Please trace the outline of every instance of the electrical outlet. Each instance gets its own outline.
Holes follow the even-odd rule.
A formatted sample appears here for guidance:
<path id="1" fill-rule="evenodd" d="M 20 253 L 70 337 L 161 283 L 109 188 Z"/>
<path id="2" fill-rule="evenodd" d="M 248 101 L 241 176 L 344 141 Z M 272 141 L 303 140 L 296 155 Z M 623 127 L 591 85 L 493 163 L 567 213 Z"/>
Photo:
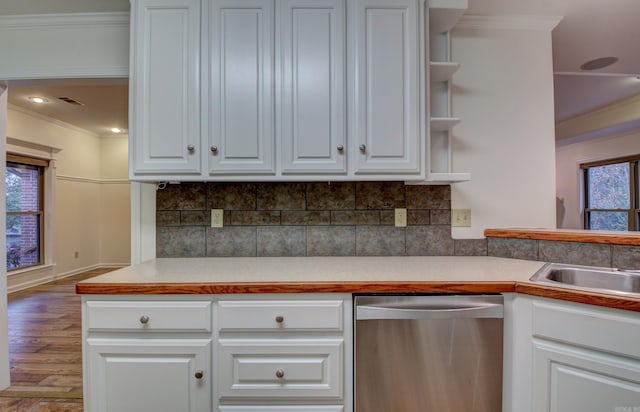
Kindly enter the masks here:
<path id="1" fill-rule="evenodd" d="M 452 209 L 451 214 L 451 225 L 454 227 L 471 227 L 471 209 Z"/>
<path id="2" fill-rule="evenodd" d="M 396 208 L 395 211 L 395 226 L 398 227 L 406 227 L 407 225 L 407 210 L 404 208 Z"/>
<path id="3" fill-rule="evenodd" d="M 218 228 L 222 228 L 223 226 L 224 214 L 224 210 L 222 209 L 211 209 L 211 227 Z"/>

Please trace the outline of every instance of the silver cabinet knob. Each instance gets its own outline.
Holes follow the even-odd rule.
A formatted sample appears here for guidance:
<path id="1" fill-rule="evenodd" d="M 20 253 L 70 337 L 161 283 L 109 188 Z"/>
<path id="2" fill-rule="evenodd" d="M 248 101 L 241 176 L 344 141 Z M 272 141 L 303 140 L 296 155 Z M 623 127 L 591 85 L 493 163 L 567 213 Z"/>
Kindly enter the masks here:
<path id="1" fill-rule="evenodd" d="M 217 146 L 214 145 L 210 147 L 210 151 L 214 154 L 217 154 L 218 150 Z"/>
<path id="2" fill-rule="evenodd" d="M 139 320 L 141 324 L 146 324 L 148 323 L 150 319 L 149 316 L 145 315 L 142 315 Z"/>
<path id="3" fill-rule="evenodd" d="M 278 315 L 277 317 L 276 315 L 275 321 L 280 324 L 284 322 L 284 317 L 280 315 Z"/>
<path id="4" fill-rule="evenodd" d="M 201 370 L 199 370 L 195 372 L 194 377 L 197 379 L 202 379 L 204 375 L 204 372 Z"/>
<path id="5" fill-rule="evenodd" d="M 190 152 L 194 152 L 195 150 L 195 149 L 194 145 L 191 144 L 187 146 L 187 150 Z"/>
<path id="6" fill-rule="evenodd" d="M 282 369 L 278 369 L 277 371 L 276 369 L 275 376 L 278 378 L 283 378 L 285 374 L 284 370 Z"/>
<path id="7" fill-rule="evenodd" d="M 366 150 L 366 145 L 362 144 L 359 147 L 359 148 L 361 152 L 365 152 Z"/>
<path id="8" fill-rule="evenodd" d="M 342 152 L 344 150 L 344 146 L 341 144 L 337 146 L 337 150 L 340 152 Z"/>

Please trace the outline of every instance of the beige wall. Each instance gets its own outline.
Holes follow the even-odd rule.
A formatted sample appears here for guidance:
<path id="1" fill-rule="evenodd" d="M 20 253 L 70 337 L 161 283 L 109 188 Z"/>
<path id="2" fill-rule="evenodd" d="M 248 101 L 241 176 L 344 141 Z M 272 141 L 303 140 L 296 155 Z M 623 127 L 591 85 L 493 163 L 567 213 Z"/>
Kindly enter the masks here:
<path id="1" fill-rule="evenodd" d="M 581 193 L 579 165 L 583 163 L 631 155 L 640 154 L 640 128 L 630 132 L 571 144 L 557 147 L 556 152 L 557 187 L 557 197 L 560 205 L 559 209 L 558 228 L 578 229 L 582 228 L 582 216 Z"/>
<path id="2" fill-rule="evenodd" d="M 54 191 L 53 243 L 55 270 L 55 275 L 65 275 L 96 266 L 129 264 L 130 232 L 129 184 L 127 180 L 127 137 L 102 138 L 82 130 L 10 107 L 8 111 L 8 137 L 61 149 L 56 156 L 56 175 Z"/>

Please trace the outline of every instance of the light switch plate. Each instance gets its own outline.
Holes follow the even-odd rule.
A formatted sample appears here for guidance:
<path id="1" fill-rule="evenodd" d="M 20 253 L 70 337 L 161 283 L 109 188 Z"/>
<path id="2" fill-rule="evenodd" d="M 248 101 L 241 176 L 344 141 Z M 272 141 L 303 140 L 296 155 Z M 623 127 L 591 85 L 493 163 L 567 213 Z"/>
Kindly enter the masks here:
<path id="1" fill-rule="evenodd" d="M 471 227 L 471 209 L 452 209 L 451 214 L 451 225 L 454 227 Z"/>
<path id="2" fill-rule="evenodd" d="M 224 214 L 224 210 L 222 209 L 211 209 L 211 227 L 218 228 L 222 228 L 223 226 Z"/>
<path id="3" fill-rule="evenodd" d="M 403 208 L 396 208 L 395 211 L 395 226 L 398 227 L 406 227 L 407 225 L 407 209 Z"/>

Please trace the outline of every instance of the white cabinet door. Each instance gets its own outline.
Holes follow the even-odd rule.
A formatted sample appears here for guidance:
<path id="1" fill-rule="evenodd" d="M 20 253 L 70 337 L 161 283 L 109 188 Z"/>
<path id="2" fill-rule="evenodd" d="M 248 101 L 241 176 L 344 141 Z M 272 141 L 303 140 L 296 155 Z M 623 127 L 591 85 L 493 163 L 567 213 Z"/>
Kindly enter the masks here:
<path id="1" fill-rule="evenodd" d="M 420 175 L 423 156 L 421 144 L 424 126 L 421 121 L 424 117 L 420 87 L 420 71 L 423 66 L 420 49 L 423 45 L 419 33 L 422 19 L 418 0 L 354 0 L 350 23 L 352 51 L 350 73 L 353 77 L 351 83 L 355 89 L 352 93 L 350 138 L 355 145 L 356 174 L 389 174 Z"/>
<path id="2" fill-rule="evenodd" d="M 200 0 L 133 0 L 132 5 L 132 18 L 130 116 L 130 152 L 131 176 L 158 175 L 167 174 L 175 176 L 200 174 L 200 73 L 199 66 L 200 42 Z"/>
<path id="3" fill-rule="evenodd" d="M 570 411 L 593 412 L 625 410 L 633 410 L 640 407 L 640 360 L 619 357 L 552 342 L 542 340 L 534 341 L 533 384 L 533 411 L 564 412 Z"/>
<path id="4" fill-rule="evenodd" d="M 204 110 L 208 123 L 207 127 L 210 145 L 208 149 L 210 175 L 275 174 L 273 84 L 273 38 L 274 0 L 211 0 L 209 4 L 208 42 L 209 46 L 207 52 L 209 62 L 207 70 L 209 95 L 208 100 L 209 107 Z"/>
<path id="5" fill-rule="evenodd" d="M 278 57 L 276 63 L 278 99 L 280 111 L 278 128 L 282 141 L 282 174 L 308 173 L 346 174 L 346 131 L 345 114 L 346 106 L 345 75 L 345 0 L 283 0 L 278 3 L 279 8 L 277 30 Z"/>
<path id="6" fill-rule="evenodd" d="M 172 340 L 152 339 L 94 339 L 90 338 L 86 341 L 88 365 L 88 389 L 87 410 L 94 412 L 197 412 L 211 410 L 211 341 L 206 339 Z"/>

